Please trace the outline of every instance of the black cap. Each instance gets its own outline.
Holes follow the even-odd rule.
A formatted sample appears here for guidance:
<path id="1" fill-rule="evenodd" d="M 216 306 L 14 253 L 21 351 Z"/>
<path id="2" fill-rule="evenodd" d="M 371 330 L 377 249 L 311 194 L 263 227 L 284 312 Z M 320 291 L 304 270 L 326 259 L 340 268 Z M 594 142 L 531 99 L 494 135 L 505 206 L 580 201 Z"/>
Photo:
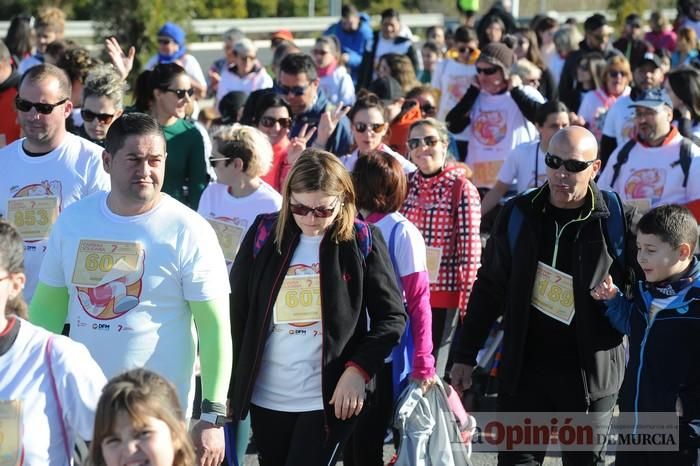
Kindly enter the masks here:
<path id="1" fill-rule="evenodd" d="M 662 64 L 661 57 L 652 52 L 646 52 L 641 60 L 638 62 L 637 67 L 641 66 L 647 63 L 651 63 L 657 68 L 661 68 Z"/>
<path id="2" fill-rule="evenodd" d="M 371 92 L 375 94 L 383 101 L 388 102 L 392 102 L 400 98 L 404 97 L 404 93 L 399 82 L 394 77 L 387 77 L 383 78 L 379 78 L 371 82 L 368 89 Z"/>
<path id="3" fill-rule="evenodd" d="M 600 13 L 596 13 L 586 19 L 584 23 L 584 30 L 590 32 L 598 29 L 608 24 L 606 17 Z"/>
<path id="4" fill-rule="evenodd" d="M 642 24 L 642 19 L 639 14 L 633 13 L 627 16 L 625 20 L 625 24 L 630 25 L 637 27 L 642 27 L 643 23 Z"/>
<path id="5" fill-rule="evenodd" d="M 245 105 L 248 95 L 246 92 L 238 91 L 231 91 L 224 96 L 219 103 L 218 108 L 221 115 L 221 122 L 224 124 L 229 124 L 237 122 L 237 119 L 241 108 Z"/>

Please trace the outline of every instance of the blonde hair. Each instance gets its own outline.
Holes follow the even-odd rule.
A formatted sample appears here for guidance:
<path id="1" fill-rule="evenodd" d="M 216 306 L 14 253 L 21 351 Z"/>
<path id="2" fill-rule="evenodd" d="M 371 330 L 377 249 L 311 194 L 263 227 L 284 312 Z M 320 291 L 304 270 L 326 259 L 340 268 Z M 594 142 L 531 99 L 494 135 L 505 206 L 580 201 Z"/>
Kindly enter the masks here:
<path id="1" fill-rule="evenodd" d="M 251 177 L 265 176 L 271 168 L 274 155 L 272 146 L 266 135 L 254 127 L 237 124 L 220 126 L 211 134 L 213 149 L 221 155 L 231 160 L 225 161 L 227 165 L 236 158 L 241 159 L 244 165 L 244 172 Z"/>
<path id="2" fill-rule="evenodd" d="M 139 426 L 145 424 L 145 418 L 154 417 L 168 425 L 172 438 L 172 444 L 175 450 L 173 466 L 194 466 L 196 457 L 185 424 L 186 420 L 180 405 L 175 388 L 172 384 L 159 375 L 146 369 L 135 369 L 123 373 L 111 379 L 104 388 L 96 409 L 94 431 L 88 461 L 89 466 L 105 466 L 106 464 L 102 451 L 102 441 L 112 434 L 118 415 L 123 412 L 128 415 L 133 425 Z"/>
<path id="3" fill-rule="evenodd" d="M 532 62 L 525 58 L 523 58 L 518 60 L 513 66 L 512 73 L 520 77 L 524 81 L 532 79 L 541 79 L 542 71 Z"/>
<path id="4" fill-rule="evenodd" d="M 416 128 L 420 126 L 429 126 L 436 130 L 440 139 L 445 145 L 449 144 L 449 134 L 445 124 L 434 118 L 425 118 L 420 120 L 416 121 L 410 126 L 409 131 L 409 135 Z"/>
<path id="5" fill-rule="evenodd" d="M 56 7 L 43 7 L 38 10 L 37 19 L 35 25 L 35 29 L 44 28 L 60 35 L 64 33 L 66 14 L 60 9 Z"/>
<path id="6" fill-rule="evenodd" d="M 602 86 L 606 85 L 606 80 L 608 77 L 610 71 L 614 69 L 618 69 L 623 72 L 628 81 L 632 81 L 632 74 L 629 61 L 623 56 L 619 55 L 614 55 L 608 59 L 602 75 Z"/>
<path id="7" fill-rule="evenodd" d="M 347 170 L 335 155 L 322 150 L 310 148 L 304 150 L 293 166 L 284 184 L 282 191 L 283 199 L 275 231 L 275 242 L 277 251 L 281 253 L 281 246 L 285 232 L 294 224 L 290 208 L 291 193 L 303 193 L 320 191 L 329 196 L 337 196 L 339 200 L 339 211 L 332 226 L 331 238 L 336 242 L 353 240 L 354 236 L 354 223 L 357 213 L 355 205 L 355 193 L 351 177 Z"/>

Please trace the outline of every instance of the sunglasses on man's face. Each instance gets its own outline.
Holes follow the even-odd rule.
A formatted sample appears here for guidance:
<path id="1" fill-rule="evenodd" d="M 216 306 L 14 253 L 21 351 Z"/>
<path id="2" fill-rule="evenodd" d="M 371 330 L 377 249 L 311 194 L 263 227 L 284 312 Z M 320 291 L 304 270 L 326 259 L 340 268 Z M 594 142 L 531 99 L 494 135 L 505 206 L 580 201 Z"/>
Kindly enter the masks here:
<path id="1" fill-rule="evenodd" d="M 476 69 L 478 74 L 491 75 L 492 75 L 496 73 L 501 69 L 498 67 L 482 68 L 478 67 Z"/>
<path id="2" fill-rule="evenodd" d="M 298 97 L 302 97 L 310 85 L 308 84 L 304 86 L 294 86 L 290 87 L 282 85 L 277 85 L 277 91 L 279 95 L 286 96 L 290 94 L 290 93 L 295 96 Z"/>
<path id="3" fill-rule="evenodd" d="M 597 160 L 595 159 L 588 161 L 583 161 L 568 159 L 570 160 L 564 160 L 558 156 L 547 153 L 545 157 L 545 164 L 550 168 L 557 170 L 563 165 L 567 172 L 575 173 L 582 172 L 594 163 Z"/>
<path id="4" fill-rule="evenodd" d="M 30 101 L 23 99 L 16 95 L 15 101 L 15 105 L 17 110 L 21 112 L 28 112 L 34 107 L 38 113 L 46 115 L 51 114 L 55 108 L 65 103 L 70 99 L 66 98 L 54 104 L 30 102 Z"/>
<path id="5" fill-rule="evenodd" d="M 158 38 L 157 41 L 159 45 L 168 45 L 172 42 L 174 42 L 170 39 L 166 38 Z"/>
<path id="6" fill-rule="evenodd" d="M 355 130 L 359 133 L 363 133 L 370 129 L 375 133 L 381 133 L 384 129 L 386 127 L 386 123 L 378 123 L 368 124 L 360 122 L 354 124 Z"/>
<path id="7" fill-rule="evenodd" d="M 290 203 L 290 209 L 293 214 L 304 217 L 310 213 L 317 218 L 327 218 L 333 215 L 337 206 L 338 202 L 337 200 L 334 205 L 329 207 L 317 207 L 313 208 L 306 206 L 302 204 L 294 204 Z"/>
<path id="8" fill-rule="evenodd" d="M 260 124 L 264 127 L 268 128 L 272 128 L 278 122 L 281 128 L 289 128 L 292 122 L 291 118 L 280 118 L 276 119 L 268 116 L 265 116 L 260 118 Z"/>
<path id="9" fill-rule="evenodd" d="M 112 119 L 114 118 L 114 114 L 96 113 L 86 109 L 81 109 L 80 114 L 84 121 L 90 123 L 97 119 L 101 123 L 106 125 L 111 123 Z"/>
<path id="10" fill-rule="evenodd" d="M 194 89 L 193 88 L 185 89 L 171 89 L 167 88 L 169 89 L 164 89 L 165 92 L 170 92 L 175 94 L 178 99 L 182 99 L 183 98 L 187 95 L 187 96 L 192 97 L 194 93 Z"/>

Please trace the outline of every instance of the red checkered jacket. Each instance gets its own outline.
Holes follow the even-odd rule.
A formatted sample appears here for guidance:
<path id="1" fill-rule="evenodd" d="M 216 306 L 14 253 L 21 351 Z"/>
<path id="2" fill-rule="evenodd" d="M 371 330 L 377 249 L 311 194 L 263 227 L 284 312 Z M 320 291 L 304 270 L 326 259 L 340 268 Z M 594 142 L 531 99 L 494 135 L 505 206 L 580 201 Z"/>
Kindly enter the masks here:
<path id="1" fill-rule="evenodd" d="M 426 246 L 442 248 L 442 255 L 437 282 L 430 285 L 432 308 L 459 308 L 461 317 L 466 311 L 466 306 L 480 263 L 481 248 L 480 231 L 480 198 L 477 190 L 467 178 L 467 171 L 465 167 L 457 164 L 447 166 L 439 175 L 427 178 L 417 171 L 410 175 L 408 194 L 400 212 L 420 230 L 425 240 Z M 456 214 L 453 210 L 453 200 L 458 201 Z M 461 194 L 456 192 L 461 183 Z"/>

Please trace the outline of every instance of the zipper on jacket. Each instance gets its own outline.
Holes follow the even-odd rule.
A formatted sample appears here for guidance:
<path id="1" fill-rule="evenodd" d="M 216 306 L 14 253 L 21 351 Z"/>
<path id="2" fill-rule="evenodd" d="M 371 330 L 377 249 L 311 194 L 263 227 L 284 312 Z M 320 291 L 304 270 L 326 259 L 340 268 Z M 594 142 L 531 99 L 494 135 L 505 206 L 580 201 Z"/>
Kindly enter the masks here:
<path id="1" fill-rule="evenodd" d="M 555 225 L 555 243 L 553 255 L 552 260 L 552 267 L 556 269 L 557 258 L 558 254 L 559 244 L 560 239 L 566 227 L 576 222 L 585 220 L 588 216 L 584 218 L 579 218 L 571 220 L 562 226 L 560 230 L 559 223 L 554 219 Z"/>
<path id="2" fill-rule="evenodd" d="M 589 414 L 590 407 L 591 403 L 591 399 L 585 371 L 583 368 L 580 368 L 583 382 L 583 386 L 585 395 L 586 410 L 585 411 L 586 414 Z"/>
<path id="3" fill-rule="evenodd" d="M 265 312 L 258 345 L 256 351 L 251 374 L 248 381 L 248 384 L 244 393 L 243 402 L 245 406 L 249 409 L 250 401 L 250 393 L 253 383 L 256 379 L 256 374 L 259 368 L 261 354 L 260 351 L 266 341 L 264 334 L 269 330 L 269 314 L 273 304 L 273 296 L 271 293 Z M 279 272 L 273 283 L 272 290 L 276 289 L 281 275 L 283 278 L 286 274 L 288 266 L 282 268 Z M 293 249 L 293 243 L 292 241 L 284 259 L 283 264 L 286 264 Z"/>

